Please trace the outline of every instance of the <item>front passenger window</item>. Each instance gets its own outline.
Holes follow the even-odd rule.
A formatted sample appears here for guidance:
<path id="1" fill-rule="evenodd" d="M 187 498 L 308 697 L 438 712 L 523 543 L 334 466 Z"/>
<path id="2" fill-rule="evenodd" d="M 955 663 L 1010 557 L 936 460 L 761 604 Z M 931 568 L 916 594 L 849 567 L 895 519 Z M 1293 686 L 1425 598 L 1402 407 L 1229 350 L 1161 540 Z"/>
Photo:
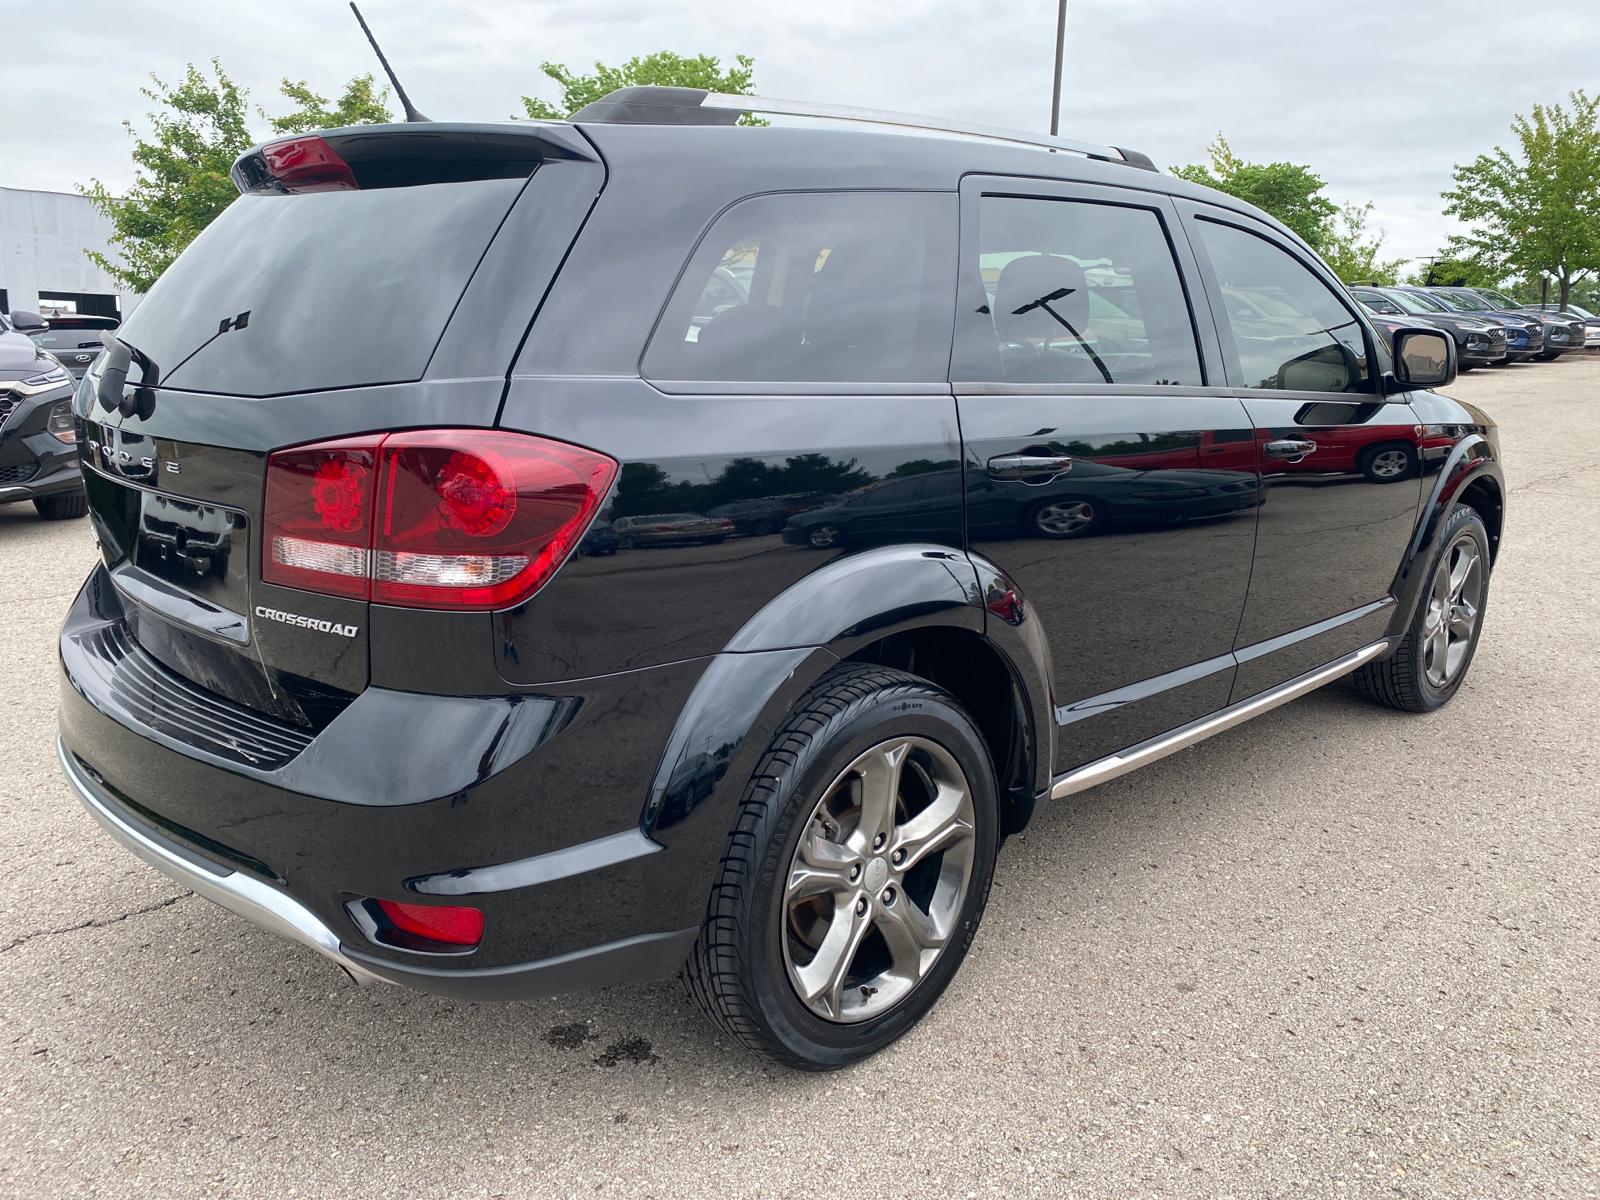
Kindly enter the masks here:
<path id="1" fill-rule="evenodd" d="M 1289 254 L 1266 239 L 1234 226 L 1201 218 L 1196 224 L 1221 290 L 1223 314 L 1237 350 L 1243 386 L 1253 389 L 1351 393 L 1371 393 L 1374 389 L 1363 328 L 1354 315 L 1319 278 Z"/>

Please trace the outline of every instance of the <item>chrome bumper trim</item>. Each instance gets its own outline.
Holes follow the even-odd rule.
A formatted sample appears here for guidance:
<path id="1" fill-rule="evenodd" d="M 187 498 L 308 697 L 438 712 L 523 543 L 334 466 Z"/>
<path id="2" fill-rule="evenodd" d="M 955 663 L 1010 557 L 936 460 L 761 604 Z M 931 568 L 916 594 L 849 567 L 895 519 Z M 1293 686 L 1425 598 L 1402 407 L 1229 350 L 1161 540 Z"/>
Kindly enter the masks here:
<path id="1" fill-rule="evenodd" d="M 388 982 L 343 954 L 338 935 L 308 908 L 281 891 L 239 871 L 198 865 L 129 823 L 104 802 L 58 738 L 57 751 L 64 772 L 80 802 L 113 839 L 150 866 L 185 887 L 261 927 L 303 945 L 334 961 L 359 983 Z"/>
<path id="2" fill-rule="evenodd" d="M 1058 799 L 1093 787 L 1186 748 L 1297 698 L 1355 670 L 1388 649 L 1389 642 L 1382 639 L 1314 671 L 1287 681 L 1267 691 L 1223 709 L 1209 716 L 1149 740 L 1127 751 L 1091 762 L 1058 778 L 1051 787 L 1050 798 Z"/>

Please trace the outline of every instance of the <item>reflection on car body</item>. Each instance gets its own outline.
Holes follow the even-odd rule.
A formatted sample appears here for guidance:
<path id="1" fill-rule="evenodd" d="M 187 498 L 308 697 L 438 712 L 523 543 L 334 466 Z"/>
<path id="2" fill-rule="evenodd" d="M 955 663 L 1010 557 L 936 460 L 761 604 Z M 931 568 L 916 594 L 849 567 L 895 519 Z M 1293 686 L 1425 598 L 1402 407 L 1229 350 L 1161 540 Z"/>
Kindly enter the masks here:
<path id="1" fill-rule="evenodd" d="M 1073 460 L 1071 469 L 1044 483 L 996 480 L 972 471 L 966 486 L 967 521 L 973 536 L 1069 538 L 1110 531 L 1119 525 L 1167 525 L 1232 515 L 1260 504 L 1260 488 L 1253 470 L 1164 469 L 1079 458 Z M 784 530 L 785 542 L 822 549 L 838 546 L 860 547 L 902 538 L 906 528 L 916 526 L 918 510 L 934 514 L 963 489 L 962 471 L 952 469 L 887 480 L 861 489 L 836 504 L 813 509 L 790 520 Z M 1046 446 L 1040 452 L 1056 452 L 1060 447 Z"/>
<path id="2" fill-rule="evenodd" d="M 738 536 L 756 536 L 781 533 L 789 518 L 806 511 L 837 500 L 837 496 L 830 493 L 793 493 L 739 500 L 719 505 L 708 510 L 706 516 L 731 520 L 734 526 L 733 533 Z"/>
<path id="3" fill-rule="evenodd" d="M 733 532 L 734 524 L 731 520 L 692 513 L 667 513 L 625 517 L 613 521 L 613 528 L 623 549 L 674 544 L 721 542 Z"/>

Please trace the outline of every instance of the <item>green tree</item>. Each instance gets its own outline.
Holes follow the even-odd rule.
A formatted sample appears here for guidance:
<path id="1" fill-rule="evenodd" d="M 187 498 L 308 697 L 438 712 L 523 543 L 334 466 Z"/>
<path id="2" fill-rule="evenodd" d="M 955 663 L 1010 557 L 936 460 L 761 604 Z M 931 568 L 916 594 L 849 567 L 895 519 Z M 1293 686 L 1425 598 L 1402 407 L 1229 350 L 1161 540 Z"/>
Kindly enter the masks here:
<path id="1" fill-rule="evenodd" d="M 282 80 L 280 90 L 283 96 L 298 106 L 281 117 L 267 118 L 273 133 L 285 134 L 371 123 L 389 123 L 393 118 L 387 105 L 388 87 L 376 91 L 374 75 L 368 74 L 351 79 L 336 104 L 330 108 L 326 98 L 314 92 L 305 81 Z"/>
<path id="2" fill-rule="evenodd" d="M 708 55 L 686 57 L 664 50 L 644 57 L 634 57 L 618 68 L 596 62 L 594 74 L 581 75 L 560 64 L 548 62 L 541 63 L 541 71 L 560 87 L 562 94 L 559 106 L 527 95 L 521 98 L 526 117 L 536 119 L 563 119 L 584 106 L 621 87 L 643 85 L 701 88 L 713 92 L 746 95 L 754 94 L 753 78 L 754 60 L 749 56 L 735 55 L 735 65 L 724 71 L 718 57 Z M 766 124 L 745 114 L 740 120 L 740 124 Z"/>
<path id="3" fill-rule="evenodd" d="M 134 138 L 134 181 L 124 194 L 116 195 L 96 178 L 78 189 L 113 223 L 109 241 L 117 251 L 119 262 L 92 250 L 87 255 L 111 276 L 139 293 L 149 290 L 175 257 L 239 195 L 229 173 L 234 161 L 260 139 L 251 129 L 248 91 L 234 82 L 213 58 L 209 74 L 191 63 L 178 83 L 170 85 L 154 75 L 141 93 L 157 107 L 147 115 L 151 130 L 141 137 L 127 120 L 123 126 Z M 283 80 L 282 94 L 298 107 L 281 118 L 267 118 L 275 134 L 388 119 L 384 93 L 374 94 L 371 75 L 351 80 L 333 109 L 305 84 Z"/>
<path id="4" fill-rule="evenodd" d="M 1580 89 L 1569 95 L 1571 107 L 1535 105 L 1530 115 L 1517 115 L 1511 126 L 1518 145 L 1512 151 L 1501 146 L 1454 170 L 1455 187 L 1443 193 L 1447 213 L 1458 217 L 1471 226 L 1453 247 L 1494 267 L 1502 278 L 1507 275 L 1551 276 L 1557 285 L 1559 304 L 1568 304 L 1574 284 L 1600 268 L 1600 94 L 1592 98 Z"/>
<path id="5" fill-rule="evenodd" d="M 1373 206 L 1370 202 L 1363 205 L 1350 204 L 1343 207 L 1326 233 L 1320 252 L 1327 265 L 1346 283 L 1364 282 L 1379 285 L 1391 285 L 1397 282 L 1404 259 L 1387 260 L 1379 258 L 1386 236 L 1380 229 L 1368 234 L 1367 223 Z"/>
<path id="6" fill-rule="evenodd" d="M 1208 149 L 1210 164 L 1178 167 L 1171 172 L 1174 176 L 1228 193 L 1268 212 L 1320 252 L 1340 211 L 1323 193 L 1325 182 L 1306 166 L 1285 162 L 1263 164 L 1246 162 L 1234 153 L 1221 133 Z"/>
<path id="7" fill-rule="evenodd" d="M 234 160 L 254 143 L 248 127 L 247 93 L 227 76 L 216 59 L 212 59 L 210 77 L 191 63 L 179 83 L 171 86 L 152 74 L 152 86 L 141 88 L 141 93 L 159 107 L 148 115 L 153 134 L 137 140 L 134 148 L 135 180 L 124 196 L 115 196 L 97 179 L 79 189 L 113 224 L 109 241 L 120 252 L 120 263 L 92 250 L 87 253 L 98 266 L 135 291 L 146 292 L 177 255 L 238 195 L 229 173 Z M 133 135 L 132 123 L 124 121 L 124 127 Z"/>

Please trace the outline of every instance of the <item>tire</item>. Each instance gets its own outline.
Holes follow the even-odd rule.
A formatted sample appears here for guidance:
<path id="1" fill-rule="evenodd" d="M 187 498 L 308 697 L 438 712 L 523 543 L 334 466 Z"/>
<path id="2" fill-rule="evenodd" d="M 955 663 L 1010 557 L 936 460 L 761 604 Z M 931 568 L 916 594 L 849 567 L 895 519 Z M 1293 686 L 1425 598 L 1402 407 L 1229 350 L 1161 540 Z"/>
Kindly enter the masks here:
<path id="1" fill-rule="evenodd" d="M 1364 477 L 1374 483 L 1393 483 L 1414 477 L 1417 464 L 1417 455 L 1411 447 L 1397 443 L 1374 446 L 1363 452 L 1358 461 L 1358 468 Z"/>
<path id="2" fill-rule="evenodd" d="M 920 677 L 878 666 L 849 663 L 826 676 L 796 705 L 751 777 L 728 839 L 701 933 L 681 975 L 691 997 L 727 1034 L 779 1063 L 807 1070 L 833 1070 L 867 1058 L 909 1031 L 936 1002 L 964 959 L 986 904 L 998 841 L 998 799 L 991 760 L 973 720 L 948 693 Z M 843 809 L 828 806 L 868 792 L 868 774 L 856 774 L 858 767 L 878 779 L 900 779 L 899 804 L 886 824 L 865 819 L 866 803 Z M 906 819 L 937 794 L 944 817 L 932 822 L 951 834 L 946 844 L 919 857 Z M 785 898 L 790 886 L 802 880 L 832 880 L 837 886 L 812 886 L 806 899 Z M 966 799 L 952 802 L 944 785 L 960 775 Z M 871 828 L 891 829 L 881 849 L 872 853 Z M 801 995 L 805 980 L 838 980 L 831 988 L 819 982 L 809 1000 Z M 836 926 L 844 953 L 824 956 Z M 881 752 L 903 746 L 897 770 Z M 900 978 L 883 967 L 904 962 L 914 964 Z"/>
<path id="3" fill-rule="evenodd" d="M 840 531 L 837 526 L 824 524 L 812 528 L 807 535 L 808 544 L 815 548 L 824 549 L 838 546 L 840 539 Z"/>
<path id="4" fill-rule="evenodd" d="M 33 499 L 33 503 L 40 517 L 46 520 L 63 520 L 80 518 L 86 515 L 88 511 L 87 495 L 83 490 L 67 494 Z"/>
<path id="5" fill-rule="evenodd" d="M 1459 689 L 1468 672 L 1480 638 L 1487 604 L 1491 569 L 1488 533 L 1476 510 L 1460 504 L 1448 515 L 1439 535 L 1439 545 L 1428 565 L 1427 582 L 1405 636 L 1397 649 L 1389 658 L 1365 665 L 1352 675 L 1352 681 L 1368 698 L 1388 707 L 1415 713 L 1429 713 L 1445 705 Z M 1474 600 L 1470 632 L 1460 643 L 1451 639 L 1457 624 L 1452 620 L 1445 631 L 1444 672 L 1438 671 L 1440 650 L 1436 623 L 1442 563 L 1445 583 L 1450 581 L 1449 564 L 1459 547 L 1469 547 L 1476 556 L 1476 583 L 1466 579 L 1458 594 Z M 1446 606 L 1445 613 L 1458 610 Z"/>
<path id="6" fill-rule="evenodd" d="M 1089 536 L 1102 528 L 1106 518 L 1105 504 L 1080 496 L 1059 496 L 1039 502 L 1027 511 L 1024 533 L 1054 540 L 1061 540 Z"/>

